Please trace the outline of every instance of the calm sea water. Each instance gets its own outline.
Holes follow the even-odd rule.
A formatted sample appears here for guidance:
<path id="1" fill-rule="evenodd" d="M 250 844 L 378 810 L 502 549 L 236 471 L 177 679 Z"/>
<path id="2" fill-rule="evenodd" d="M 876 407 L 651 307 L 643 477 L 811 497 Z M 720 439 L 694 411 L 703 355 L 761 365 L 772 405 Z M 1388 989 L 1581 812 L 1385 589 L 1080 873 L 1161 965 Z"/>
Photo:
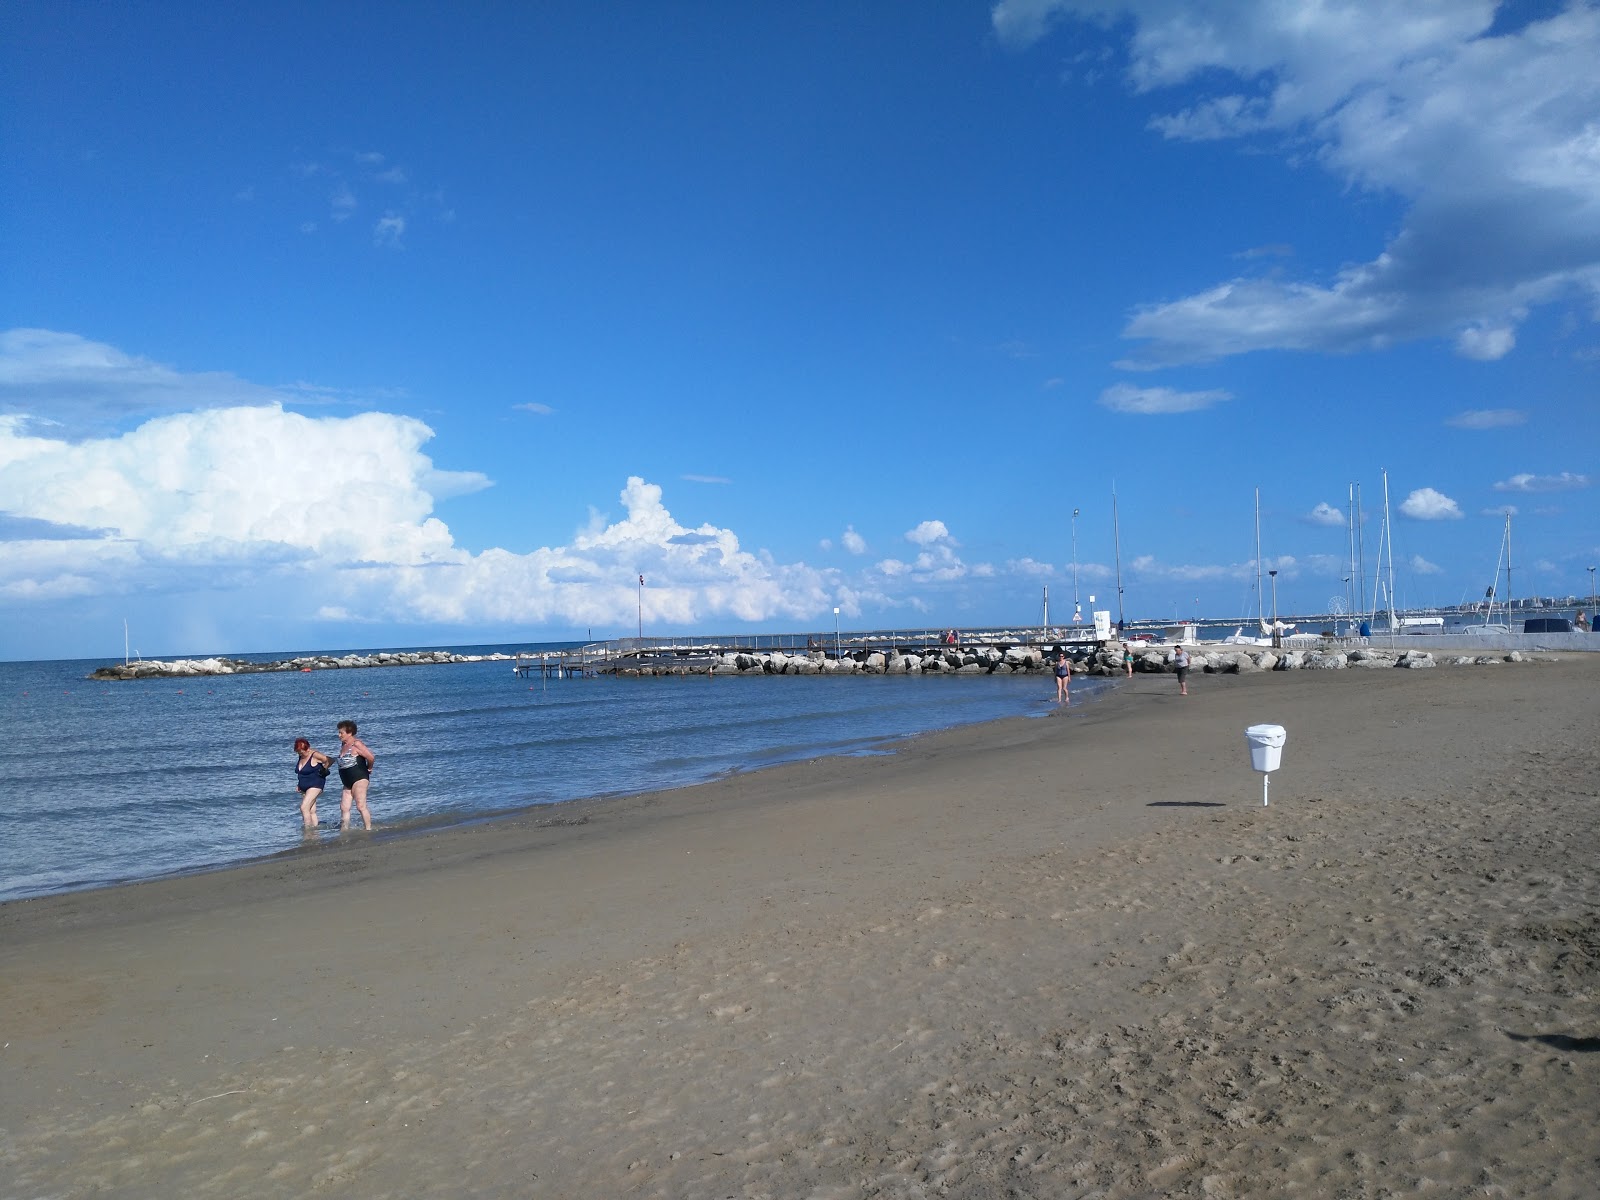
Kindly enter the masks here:
<path id="1" fill-rule="evenodd" d="M 530 681 L 516 677 L 506 662 L 94 683 L 85 678 L 99 661 L 0 663 L 0 766 L 9 782 L 0 803 L 0 901 L 229 865 L 303 847 L 291 743 L 300 734 L 325 752 L 336 748 L 335 721 L 353 718 L 380 761 L 369 798 L 381 837 L 561 801 L 674 787 L 793 759 L 874 752 L 889 740 L 941 728 L 1051 710 L 1055 683 L 1048 675 L 939 677 L 704 677 Z M 323 826 L 311 841 L 365 835 L 338 833 L 338 780 L 318 803 Z M 1086 696 L 1107 681 L 1079 679 L 1073 692 Z M 477 654 L 514 647 L 463 647 Z"/>

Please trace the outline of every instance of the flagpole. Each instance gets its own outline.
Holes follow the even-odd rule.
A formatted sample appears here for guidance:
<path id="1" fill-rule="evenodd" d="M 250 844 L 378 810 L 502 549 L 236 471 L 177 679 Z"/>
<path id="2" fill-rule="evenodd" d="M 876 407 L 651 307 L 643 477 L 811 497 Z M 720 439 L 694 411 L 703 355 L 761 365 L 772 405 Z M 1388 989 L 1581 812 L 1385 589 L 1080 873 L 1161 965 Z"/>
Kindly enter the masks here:
<path id="1" fill-rule="evenodd" d="M 644 576 L 641 574 L 638 578 L 638 605 L 639 639 L 642 643 L 642 592 L 645 582 Z"/>

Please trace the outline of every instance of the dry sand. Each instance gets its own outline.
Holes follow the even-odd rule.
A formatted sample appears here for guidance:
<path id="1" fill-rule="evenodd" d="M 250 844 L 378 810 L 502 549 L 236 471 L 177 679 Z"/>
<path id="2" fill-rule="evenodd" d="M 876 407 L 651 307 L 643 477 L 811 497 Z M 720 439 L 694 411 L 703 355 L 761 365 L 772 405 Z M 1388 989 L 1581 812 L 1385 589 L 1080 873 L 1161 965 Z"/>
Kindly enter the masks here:
<path id="1" fill-rule="evenodd" d="M 1595 886 L 1598 655 L 1487 669 L 1196 677 L 1184 701 L 1169 678 L 1135 678 L 1110 700 L 1049 719 L 1010 721 L 917 739 L 890 757 L 801 763 L 700 787 L 404 839 L 375 837 L 221 873 L 0 906 L 0 1196 L 1052 1197 L 1599 1196 L 1600 890 Z M 1248 764 L 1242 729 L 1263 720 L 1290 730 L 1270 809 Z"/>

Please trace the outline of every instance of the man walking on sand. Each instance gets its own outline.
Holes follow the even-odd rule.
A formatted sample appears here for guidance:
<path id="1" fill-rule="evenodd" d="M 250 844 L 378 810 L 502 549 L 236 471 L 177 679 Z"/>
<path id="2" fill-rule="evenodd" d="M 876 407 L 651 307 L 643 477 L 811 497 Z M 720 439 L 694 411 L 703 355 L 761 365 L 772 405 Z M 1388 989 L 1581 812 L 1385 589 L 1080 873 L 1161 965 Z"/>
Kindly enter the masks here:
<path id="1" fill-rule="evenodd" d="M 1172 661 L 1175 668 L 1180 686 L 1180 696 L 1187 696 L 1187 676 L 1190 665 L 1190 656 L 1180 643 L 1175 650 Z"/>

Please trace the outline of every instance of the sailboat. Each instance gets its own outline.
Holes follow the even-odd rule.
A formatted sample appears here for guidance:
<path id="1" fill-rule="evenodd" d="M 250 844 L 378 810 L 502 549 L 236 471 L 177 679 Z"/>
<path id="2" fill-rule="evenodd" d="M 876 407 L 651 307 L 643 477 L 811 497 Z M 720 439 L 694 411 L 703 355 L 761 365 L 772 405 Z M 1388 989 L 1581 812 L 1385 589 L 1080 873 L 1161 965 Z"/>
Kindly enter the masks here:
<path id="1" fill-rule="evenodd" d="M 1494 582 L 1485 591 L 1484 623 L 1462 627 L 1462 633 L 1479 635 L 1497 635 L 1510 633 L 1511 569 L 1511 516 L 1509 512 L 1505 516 L 1504 532 L 1495 570 Z M 1496 591 L 1502 560 L 1505 564 L 1507 579 L 1507 596 L 1505 605 L 1506 621 L 1502 623 L 1493 623 Z"/>
<path id="2" fill-rule="evenodd" d="M 1255 491 L 1255 561 L 1257 573 L 1258 620 L 1259 635 L 1244 635 L 1242 625 L 1234 633 L 1222 639 L 1223 644 L 1239 646 L 1270 647 L 1274 645 L 1274 627 L 1264 620 L 1264 597 L 1262 583 L 1262 559 L 1260 529 L 1259 487 Z M 1274 621 L 1280 643 L 1284 635 L 1293 634 L 1296 627 L 1292 624 Z"/>

